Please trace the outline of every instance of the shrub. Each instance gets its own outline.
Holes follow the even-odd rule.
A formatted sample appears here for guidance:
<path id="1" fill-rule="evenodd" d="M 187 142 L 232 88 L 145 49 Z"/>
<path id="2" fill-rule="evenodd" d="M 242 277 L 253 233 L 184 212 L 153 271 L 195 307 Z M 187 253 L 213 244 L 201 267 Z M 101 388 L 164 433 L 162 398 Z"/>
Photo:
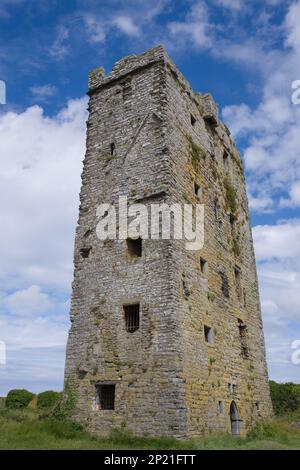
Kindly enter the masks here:
<path id="1" fill-rule="evenodd" d="M 51 391 L 46 391 L 39 394 L 38 393 L 37 402 L 37 407 L 40 409 L 47 409 L 51 408 L 57 403 L 60 398 L 61 394 L 59 392 Z"/>
<path id="2" fill-rule="evenodd" d="M 279 384 L 274 381 L 270 381 L 270 389 L 273 406 L 275 414 L 280 415 L 297 411 L 300 407 L 300 392 L 298 386 L 292 383 Z"/>
<path id="3" fill-rule="evenodd" d="M 34 394 L 24 389 L 14 389 L 9 392 L 6 398 L 5 405 L 8 408 L 13 409 L 17 409 L 26 408 L 35 396 Z"/>
<path id="4" fill-rule="evenodd" d="M 68 381 L 65 384 L 65 388 L 63 392 L 60 396 L 56 403 L 51 412 L 51 416 L 57 419 L 66 419 L 70 417 L 76 405 L 77 400 L 77 396 L 76 392 L 72 387 Z"/>

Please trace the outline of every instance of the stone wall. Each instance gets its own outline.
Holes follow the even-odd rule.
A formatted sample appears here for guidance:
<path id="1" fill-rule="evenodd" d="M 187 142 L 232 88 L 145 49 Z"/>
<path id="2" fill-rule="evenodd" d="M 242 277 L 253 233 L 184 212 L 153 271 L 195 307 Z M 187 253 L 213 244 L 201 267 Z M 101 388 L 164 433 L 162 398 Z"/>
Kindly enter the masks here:
<path id="1" fill-rule="evenodd" d="M 125 426 L 139 434 L 184 437 L 200 434 L 208 430 L 230 430 L 229 407 L 234 399 L 245 429 L 251 427 L 258 418 L 271 416 L 271 411 L 255 263 L 242 163 L 228 130 L 219 120 L 217 107 L 211 96 L 195 93 L 165 53 L 159 46 L 139 56 L 129 56 L 116 63 L 111 73 L 106 77 L 102 68 L 92 72 L 89 78 L 89 117 L 87 125 L 87 147 L 82 178 L 79 219 L 76 234 L 74 258 L 75 270 L 71 311 L 71 326 L 68 343 L 65 378 L 67 386 L 76 393 L 76 405 L 72 417 L 88 425 L 90 430 L 106 434 L 114 427 Z M 174 240 L 143 240 L 142 258 L 129 256 L 126 241 L 120 240 L 101 242 L 96 236 L 96 209 L 100 203 L 117 204 L 120 195 L 129 197 L 129 202 L 142 202 L 148 205 L 154 202 L 205 203 L 205 245 L 202 251 L 186 251 L 184 241 Z M 95 385 L 100 382 L 116 384 L 115 410 L 101 410 L 97 404 Z M 123 305 L 140 302 L 140 328 L 133 333 L 126 332 Z M 213 344 L 206 343 L 204 333 L 204 325 L 212 328 Z M 229 299 L 222 292 L 222 279 L 228 279 Z M 240 296 L 237 291 L 235 272 L 240 269 Z M 207 262 L 205 273 L 200 272 L 200 256 Z M 194 182 L 203 190 L 199 197 L 195 195 Z M 243 343 L 240 334 L 239 321 L 243 323 Z M 247 357 L 242 357 L 242 348 L 246 343 Z M 219 413 L 220 402 L 224 403 L 224 414 Z"/>

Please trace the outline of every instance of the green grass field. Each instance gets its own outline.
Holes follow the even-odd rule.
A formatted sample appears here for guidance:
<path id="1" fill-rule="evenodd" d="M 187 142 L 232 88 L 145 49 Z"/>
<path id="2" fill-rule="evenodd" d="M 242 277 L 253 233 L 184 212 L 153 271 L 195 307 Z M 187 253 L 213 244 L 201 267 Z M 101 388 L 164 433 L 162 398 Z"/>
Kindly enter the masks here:
<path id="1" fill-rule="evenodd" d="M 137 438 L 124 431 L 117 430 L 107 439 L 91 436 L 79 426 L 71 422 L 47 418 L 35 410 L 26 409 L 21 411 L 1 408 L 0 413 L 0 450 L 36 450 L 40 449 L 59 450 L 67 449 L 92 450 L 102 449 L 107 450 L 136 449 L 161 450 L 183 450 L 252 449 L 273 450 L 300 449 L 300 429 L 296 428 L 292 421 L 280 419 L 256 428 L 243 439 L 234 439 L 227 435 L 213 435 L 205 438 L 183 441 L 170 439 Z"/>

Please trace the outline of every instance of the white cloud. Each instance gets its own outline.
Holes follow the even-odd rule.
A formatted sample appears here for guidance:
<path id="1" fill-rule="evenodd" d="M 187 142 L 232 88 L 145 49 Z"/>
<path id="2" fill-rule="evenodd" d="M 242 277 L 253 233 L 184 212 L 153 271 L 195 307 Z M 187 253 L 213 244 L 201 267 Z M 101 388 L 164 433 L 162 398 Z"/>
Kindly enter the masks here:
<path id="1" fill-rule="evenodd" d="M 90 42 L 93 43 L 102 43 L 106 40 L 106 35 L 105 26 L 100 19 L 99 19 L 94 15 L 90 13 L 89 14 L 85 14 L 83 17 L 87 30 L 88 37 Z"/>
<path id="2" fill-rule="evenodd" d="M 233 134 L 240 138 L 249 140 L 244 152 L 245 165 L 249 172 L 249 183 L 253 197 L 259 200 L 276 198 L 276 191 L 287 194 L 281 197 L 280 203 L 281 207 L 292 206 L 297 206 L 299 202 L 298 187 L 300 179 L 300 106 L 293 105 L 291 101 L 292 89 L 292 83 L 298 76 L 300 68 L 299 37 L 300 2 L 298 1 L 290 5 L 281 30 L 285 33 L 287 49 L 283 50 L 271 50 L 265 56 L 265 60 L 258 61 L 261 76 L 264 80 L 262 99 L 257 108 L 252 110 L 245 104 L 226 107 L 223 111 L 224 118 L 232 130 Z M 264 205 L 262 204 L 261 210 L 264 211 Z"/>
<path id="3" fill-rule="evenodd" d="M 57 30 L 57 34 L 55 39 L 52 44 L 49 51 L 49 55 L 53 58 L 57 60 L 61 60 L 65 58 L 70 52 L 70 47 L 67 41 L 69 38 L 69 29 L 63 25 L 60 25 Z"/>
<path id="4" fill-rule="evenodd" d="M 250 194 L 249 197 L 249 205 L 251 209 L 252 210 L 256 212 L 262 212 L 267 213 L 273 211 L 274 207 L 274 202 L 272 198 L 263 196 L 261 197 L 255 197 Z"/>
<path id="5" fill-rule="evenodd" d="M 86 98 L 69 101 L 67 107 L 51 118 L 45 116 L 41 107 L 33 106 L 20 113 L 10 112 L 3 114 L 0 118 L 0 153 L 1 157 L 0 180 L 0 208 L 2 229 L 0 233 L 0 277 L 2 289 L 22 289 L 32 285 L 55 286 L 62 290 L 69 291 L 72 274 L 72 256 L 74 231 L 77 217 L 81 167 L 85 151 L 85 134 Z"/>
<path id="6" fill-rule="evenodd" d="M 41 292 L 41 287 L 34 285 L 26 289 L 17 291 L 11 294 L 7 295 L 0 295 L 0 308 L 2 306 L 7 309 L 10 313 L 18 315 L 32 315 L 36 313 L 46 313 L 52 310 L 54 306 L 50 300 L 48 295 Z"/>
<path id="7" fill-rule="evenodd" d="M 30 90 L 33 95 L 36 99 L 45 100 L 52 97 L 56 95 L 58 91 L 56 86 L 49 84 L 45 84 L 47 85 L 38 86 L 34 86 L 30 88 Z"/>
<path id="8" fill-rule="evenodd" d="M 209 22 L 209 18 L 208 9 L 205 3 L 201 0 L 194 4 L 186 16 L 185 20 L 181 22 L 170 22 L 168 25 L 168 29 L 172 40 L 175 39 L 174 48 L 181 44 L 185 49 L 188 43 L 192 43 L 193 46 L 199 48 L 208 48 L 211 44 L 211 39 L 210 32 L 211 26 Z"/>
<path id="9" fill-rule="evenodd" d="M 121 15 L 113 18 L 112 23 L 118 27 L 121 31 L 129 36 L 138 37 L 141 33 L 139 27 L 134 23 L 133 19 L 128 16 L 126 16 Z"/>
<path id="10" fill-rule="evenodd" d="M 288 13 L 286 17 L 285 24 L 287 35 L 286 44 L 290 46 L 296 50 L 300 50 L 300 2 L 296 0 L 290 7 Z"/>
<path id="11" fill-rule="evenodd" d="M 257 260 L 267 260 L 271 258 L 291 258 L 300 257 L 300 220 L 294 220 L 275 225 L 256 226 L 253 230 L 253 235 L 255 243 L 256 253 Z"/>
<path id="12" fill-rule="evenodd" d="M 13 385 L 32 386 L 34 390 L 53 385 L 61 388 L 64 351 L 69 323 L 69 300 L 73 270 L 72 261 L 74 234 L 78 211 L 78 197 L 80 186 L 80 176 L 85 149 L 86 98 L 71 101 L 54 117 L 45 116 L 41 107 L 33 106 L 20 113 L 8 112 L 0 116 L 0 153 L 1 157 L 0 180 L 0 205 L 1 221 L 0 244 L 0 280 L 2 291 L 0 295 L 0 339 L 7 344 L 7 366 L 0 368 L 1 385 L 1 393 L 6 393 Z"/>
<path id="13" fill-rule="evenodd" d="M 300 327 L 296 328 L 292 325 L 299 324 L 300 316 L 300 220 L 296 219 L 275 225 L 257 226 L 253 229 L 254 244 L 258 263 L 258 273 L 262 308 L 269 366 L 272 377 L 278 380 L 299 382 L 299 371 L 291 364 L 292 342 L 300 337 Z"/>

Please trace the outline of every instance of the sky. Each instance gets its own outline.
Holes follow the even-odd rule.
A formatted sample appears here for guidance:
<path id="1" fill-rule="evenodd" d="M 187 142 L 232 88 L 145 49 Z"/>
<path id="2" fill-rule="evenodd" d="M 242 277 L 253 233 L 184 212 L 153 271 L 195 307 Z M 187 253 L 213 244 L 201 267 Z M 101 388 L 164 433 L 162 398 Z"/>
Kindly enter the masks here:
<path id="1" fill-rule="evenodd" d="M 125 55 L 143 52 L 154 45 L 162 44 L 196 91 L 212 93 L 220 108 L 221 117 L 230 128 L 243 157 L 245 166 L 258 271 L 270 378 L 275 380 L 300 382 L 300 366 L 292 363 L 292 343 L 300 338 L 300 105 L 292 102 L 292 83 L 300 78 L 300 0 L 105 0 L 0 0 L 0 79 L 6 83 L 6 103 L 0 105 L 0 341 L 6 342 L 7 365 L 0 365 L 0 397 L 13 388 L 27 388 L 35 392 L 51 389 L 62 390 L 65 348 L 69 323 L 69 303 L 73 273 L 73 249 L 79 202 L 80 178 L 85 150 L 85 136 L 87 76 L 89 70 L 103 65 L 108 74 L 116 61 Z"/>

